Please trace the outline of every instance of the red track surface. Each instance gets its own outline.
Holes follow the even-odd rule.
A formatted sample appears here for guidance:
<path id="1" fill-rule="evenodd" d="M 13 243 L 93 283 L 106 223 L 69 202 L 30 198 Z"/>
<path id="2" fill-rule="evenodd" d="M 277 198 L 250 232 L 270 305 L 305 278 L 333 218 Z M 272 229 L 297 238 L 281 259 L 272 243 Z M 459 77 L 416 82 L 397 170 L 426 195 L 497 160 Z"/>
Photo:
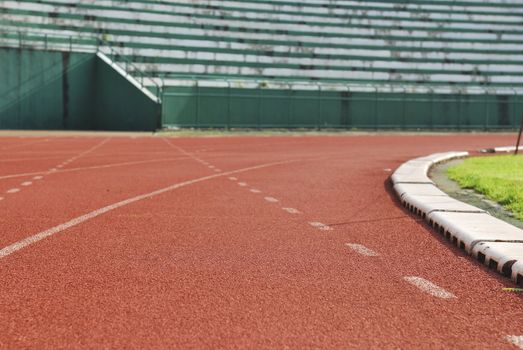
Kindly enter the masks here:
<path id="1" fill-rule="evenodd" d="M 398 204 L 387 181 L 389 171 L 410 158 L 439 151 L 470 150 L 513 143 L 513 135 L 397 136 L 320 137 L 181 138 L 177 139 L 112 137 L 90 138 L 0 138 L 0 249 L 100 208 L 179 183 L 184 185 L 95 216 L 0 258 L 1 297 L 0 348 L 296 348 L 511 348 L 506 335 L 523 335 L 523 302 L 519 295 L 501 290 L 512 282 L 488 271 L 440 238 Z M 453 299 L 439 299 L 404 281 L 405 276 L 420 276 L 456 295 Z M 363 256 L 348 248 L 345 243 L 357 243 L 376 251 L 380 256 Z M 320 222 L 331 226 L 330 232 L 317 229 L 308 222 Z M 281 208 L 295 208 L 301 213 L 291 214 Z M 208 167 L 202 161 L 221 169 L 221 173 Z M 265 197 L 277 198 L 278 202 L 268 202 Z M 5 193 L 16 187 L 20 192 Z M 240 170 L 261 165 L 266 167 Z"/>

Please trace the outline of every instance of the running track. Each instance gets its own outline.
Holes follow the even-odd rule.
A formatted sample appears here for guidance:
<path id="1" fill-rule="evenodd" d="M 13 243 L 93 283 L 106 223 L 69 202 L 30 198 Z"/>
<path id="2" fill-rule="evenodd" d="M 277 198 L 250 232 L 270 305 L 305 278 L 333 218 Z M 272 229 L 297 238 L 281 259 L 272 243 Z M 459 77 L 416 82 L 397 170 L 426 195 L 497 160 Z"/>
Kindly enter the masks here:
<path id="1" fill-rule="evenodd" d="M 503 287 L 514 287 L 510 281 L 493 274 L 444 241 L 398 204 L 387 181 L 390 171 L 410 158 L 440 151 L 470 150 L 513 143 L 514 135 L 451 135 L 429 136 L 369 135 L 365 136 L 184 138 L 137 137 L 66 137 L 0 138 L 0 281 L 0 348 L 296 348 L 518 348 L 510 342 L 523 343 L 523 303 L 520 295 L 501 291 Z"/>

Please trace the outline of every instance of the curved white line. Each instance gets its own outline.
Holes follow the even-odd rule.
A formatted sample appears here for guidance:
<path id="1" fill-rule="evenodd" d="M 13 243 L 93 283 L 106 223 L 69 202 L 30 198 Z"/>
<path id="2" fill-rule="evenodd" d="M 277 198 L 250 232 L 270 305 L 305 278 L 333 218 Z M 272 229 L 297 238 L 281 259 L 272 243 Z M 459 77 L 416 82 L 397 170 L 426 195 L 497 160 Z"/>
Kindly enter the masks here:
<path id="1" fill-rule="evenodd" d="M 80 224 L 103 214 L 121 207 L 177 189 L 183 187 L 200 182 L 247 171 L 260 169 L 272 166 L 280 165 L 295 162 L 295 160 L 288 160 L 279 162 L 269 163 L 251 167 L 244 168 L 224 173 L 211 175 L 178 183 L 155 191 L 133 197 L 95 210 L 86 214 L 75 218 L 67 222 L 30 236 L 5 247 L 0 250 L 0 258 L 3 258 L 17 251 L 36 243 L 41 240 L 54 235 L 69 228 Z"/>

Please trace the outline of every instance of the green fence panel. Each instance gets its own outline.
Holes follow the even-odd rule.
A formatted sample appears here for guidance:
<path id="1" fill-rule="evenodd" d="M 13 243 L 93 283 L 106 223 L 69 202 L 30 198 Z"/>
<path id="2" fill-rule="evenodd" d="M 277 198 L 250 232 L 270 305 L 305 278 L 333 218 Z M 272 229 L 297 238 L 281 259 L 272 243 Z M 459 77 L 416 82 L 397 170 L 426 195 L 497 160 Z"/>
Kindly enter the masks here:
<path id="1" fill-rule="evenodd" d="M 1 129 L 110 130 L 154 130 L 161 127 L 161 123 L 159 105 L 149 98 L 140 90 L 94 54 L 22 49 L 0 48 L 0 125 Z"/>

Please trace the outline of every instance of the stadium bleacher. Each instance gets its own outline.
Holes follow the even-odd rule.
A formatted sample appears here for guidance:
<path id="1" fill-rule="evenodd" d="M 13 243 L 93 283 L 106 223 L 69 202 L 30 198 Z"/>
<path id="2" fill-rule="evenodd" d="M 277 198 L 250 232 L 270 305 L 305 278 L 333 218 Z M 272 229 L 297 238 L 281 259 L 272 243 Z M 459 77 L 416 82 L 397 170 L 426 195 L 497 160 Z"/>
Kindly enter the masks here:
<path id="1" fill-rule="evenodd" d="M 329 127 L 418 127 L 509 128 L 516 125 L 520 110 L 519 95 L 523 90 L 523 4 L 514 0 L 481 1 L 419 0 L 401 2 L 382 0 L 359 1 L 312 0 L 305 2 L 286 0 L 221 1 L 217 0 L 120 1 L 106 0 L 41 0 L 37 1 L 1 1 L 0 6 L 0 46 L 20 46 L 20 33 L 24 34 L 24 46 L 50 50 L 118 52 L 114 60 L 124 66 L 127 60 L 133 63 L 128 69 L 130 74 L 145 74 L 153 79 L 147 85 L 152 89 L 156 83 L 163 87 L 163 122 L 164 126 Z"/>

